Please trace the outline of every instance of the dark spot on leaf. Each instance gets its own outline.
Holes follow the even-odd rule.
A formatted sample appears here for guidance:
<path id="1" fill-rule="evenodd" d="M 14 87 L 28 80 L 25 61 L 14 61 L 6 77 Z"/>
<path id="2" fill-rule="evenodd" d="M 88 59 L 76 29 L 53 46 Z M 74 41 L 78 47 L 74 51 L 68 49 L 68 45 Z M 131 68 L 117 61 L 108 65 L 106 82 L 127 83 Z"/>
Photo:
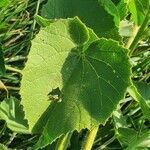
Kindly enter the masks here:
<path id="1" fill-rule="evenodd" d="M 54 101 L 61 101 L 62 95 L 61 91 L 60 90 L 58 86 L 56 89 L 52 89 L 52 91 L 48 93 L 49 100 Z"/>

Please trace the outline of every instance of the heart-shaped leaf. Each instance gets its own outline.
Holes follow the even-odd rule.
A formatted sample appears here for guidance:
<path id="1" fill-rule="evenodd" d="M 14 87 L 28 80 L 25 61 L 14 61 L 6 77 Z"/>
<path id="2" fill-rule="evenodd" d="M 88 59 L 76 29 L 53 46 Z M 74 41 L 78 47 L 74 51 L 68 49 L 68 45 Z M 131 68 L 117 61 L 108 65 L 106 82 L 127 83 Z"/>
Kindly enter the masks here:
<path id="1" fill-rule="evenodd" d="M 102 38 L 103 39 L 98 39 L 95 34 L 84 25 L 77 17 L 73 19 L 59 20 L 42 29 L 35 39 L 33 40 L 31 49 L 25 69 L 23 71 L 23 76 L 21 84 L 21 92 L 22 102 L 29 124 L 30 130 L 33 132 L 42 132 L 42 135 L 36 147 L 37 148 L 42 147 L 50 143 L 61 135 L 76 129 L 76 130 L 80 130 L 83 128 L 87 128 L 92 129 L 93 127 L 105 122 L 117 106 L 119 102 L 124 96 L 126 89 L 130 82 L 130 65 L 127 54 L 127 50 L 120 46 L 115 41 Z M 52 102 L 48 101 L 50 94 Z"/>

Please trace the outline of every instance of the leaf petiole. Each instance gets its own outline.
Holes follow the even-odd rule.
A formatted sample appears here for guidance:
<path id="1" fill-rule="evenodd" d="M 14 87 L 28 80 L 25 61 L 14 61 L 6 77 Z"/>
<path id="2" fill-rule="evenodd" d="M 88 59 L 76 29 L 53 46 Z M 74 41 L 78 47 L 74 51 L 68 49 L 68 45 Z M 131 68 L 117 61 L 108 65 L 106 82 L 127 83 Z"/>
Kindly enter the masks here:
<path id="1" fill-rule="evenodd" d="M 66 134 L 61 136 L 58 140 L 57 144 L 56 145 L 55 150 L 66 150 L 70 142 L 71 136 L 72 136 L 72 132 L 70 132 Z"/>
<path id="2" fill-rule="evenodd" d="M 99 128 L 99 126 L 94 127 L 91 131 L 88 131 L 88 134 L 86 138 L 82 147 L 82 150 L 91 150 L 95 139 L 97 134 L 97 132 Z"/>

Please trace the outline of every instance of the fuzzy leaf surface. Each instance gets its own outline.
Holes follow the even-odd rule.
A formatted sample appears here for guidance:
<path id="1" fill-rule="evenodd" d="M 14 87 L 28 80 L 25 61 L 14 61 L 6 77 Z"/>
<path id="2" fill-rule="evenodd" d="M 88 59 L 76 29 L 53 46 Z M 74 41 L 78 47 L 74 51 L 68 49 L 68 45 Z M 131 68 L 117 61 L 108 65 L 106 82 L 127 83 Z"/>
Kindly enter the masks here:
<path id="1" fill-rule="evenodd" d="M 33 40 L 31 49 L 25 69 L 23 71 L 23 76 L 21 86 L 21 92 L 22 102 L 29 125 L 30 130 L 33 132 L 43 132 L 35 148 L 45 147 L 44 146 L 50 143 L 60 136 L 74 130 L 80 130 L 84 128 L 92 129 L 93 127 L 105 122 L 116 107 L 119 102 L 124 96 L 126 89 L 130 82 L 130 65 L 127 54 L 127 50 L 120 46 L 115 41 L 102 38 L 103 39 L 98 39 L 93 32 L 94 31 L 88 29 L 77 17 L 73 19 L 57 20 L 57 21 L 42 29 L 35 39 Z M 49 102 L 47 94 L 57 87 L 59 87 L 61 94 L 61 102 L 55 101 Z"/>
<path id="2" fill-rule="evenodd" d="M 116 8 L 110 0 L 109 1 L 99 0 L 76 0 L 72 1 L 68 0 L 48 0 L 48 2 L 43 6 L 42 11 L 42 16 L 49 19 L 55 19 L 73 17 L 78 16 L 87 26 L 93 29 L 96 34 L 100 37 L 112 38 L 113 39 L 120 41 L 121 39 L 121 37 L 119 35 L 118 29 L 115 24 L 115 21 L 117 25 L 119 22 L 119 16 Z"/>
<path id="3" fill-rule="evenodd" d="M 115 5 L 111 0 L 106 0 L 108 1 L 104 0 L 98 0 L 99 4 L 103 6 L 108 13 L 114 17 L 114 21 L 116 26 L 119 26 L 120 20 L 120 18 L 117 7 Z"/>

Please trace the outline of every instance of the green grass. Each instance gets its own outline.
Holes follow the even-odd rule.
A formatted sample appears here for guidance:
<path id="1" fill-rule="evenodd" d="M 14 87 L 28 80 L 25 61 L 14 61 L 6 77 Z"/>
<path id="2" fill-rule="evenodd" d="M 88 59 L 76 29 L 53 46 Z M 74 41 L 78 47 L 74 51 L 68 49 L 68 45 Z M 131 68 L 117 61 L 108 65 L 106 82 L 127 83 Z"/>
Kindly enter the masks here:
<path id="1" fill-rule="evenodd" d="M 0 28 L 0 42 L 2 45 L 3 50 L 5 59 L 6 68 L 7 72 L 5 76 L 2 80 L 5 85 L 9 87 L 7 88 L 10 90 L 9 94 L 12 95 L 17 94 L 19 89 L 21 76 L 20 70 L 22 70 L 27 59 L 27 55 L 29 51 L 31 43 L 31 40 L 35 35 L 39 28 L 37 27 L 35 28 L 34 14 L 36 13 L 37 3 L 37 1 L 33 0 L 29 1 L 23 0 L 16 0 L 14 1 L 13 1 L 7 6 L 1 10 L 0 14 L 2 14 L 2 16 L 0 20 L 0 23 L 4 25 L 3 28 Z M 0 95 L 2 99 L 3 95 L 3 93 Z"/>
<path id="2" fill-rule="evenodd" d="M 34 16 L 36 12 L 37 6 L 37 1 L 35 0 L 28 0 L 30 1 L 22 0 L 13 0 L 5 7 L 0 8 L 0 42 L 2 46 L 4 54 L 6 69 L 6 75 L 2 78 L 0 79 L 4 84 L 8 90 L 8 96 L 14 96 L 20 99 L 20 95 L 18 94 L 20 85 L 21 73 L 21 71 L 24 67 L 24 65 L 27 60 L 27 55 L 29 51 L 31 45 L 31 41 L 39 30 L 39 26 L 36 24 L 35 26 Z M 30 136 L 32 135 L 24 135 L 16 134 L 9 130 L 6 126 L 7 126 L 5 122 L 1 120 L 0 125 L 0 143 L 4 144 L 10 148 L 17 149 L 25 149 L 33 145 L 37 139 L 36 135 Z M 5 90 L 1 90 L 0 93 L 0 101 L 1 101 L 5 98 L 6 98 L 7 93 Z"/>

